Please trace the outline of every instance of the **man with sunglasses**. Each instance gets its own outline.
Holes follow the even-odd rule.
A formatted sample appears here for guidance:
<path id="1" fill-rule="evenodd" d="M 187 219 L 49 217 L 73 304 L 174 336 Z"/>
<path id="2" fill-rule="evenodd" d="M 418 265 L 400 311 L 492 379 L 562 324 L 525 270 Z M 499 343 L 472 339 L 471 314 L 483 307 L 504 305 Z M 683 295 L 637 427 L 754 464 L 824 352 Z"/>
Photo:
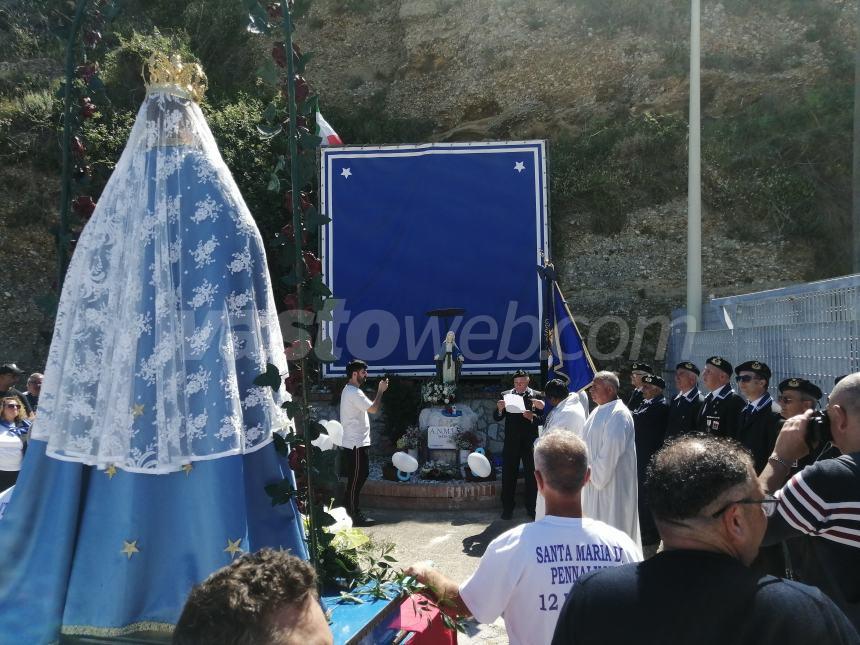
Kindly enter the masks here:
<path id="1" fill-rule="evenodd" d="M 751 451 L 756 472 L 759 473 L 763 470 L 772 451 L 783 420 L 774 409 L 773 401 L 768 391 L 771 369 L 764 363 L 757 360 L 749 360 L 735 367 L 736 380 L 743 397 L 748 403 L 741 411 L 738 420 L 736 439 Z"/>
<path id="2" fill-rule="evenodd" d="M 796 582 L 758 574 L 749 568 L 757 553 L 774 500 L 764 495 L 748 452 L 731 440 L 698 434 L 679 437 L 660 450 L 649 465 L 646 485 L 652 510 L 665 549 L 647 561 L 593 572 L 583 577 L 571 589 L 556 626 L 552 645 L 611 645 L 633 643 L 680 643 L 748 645 L 830 643 L 860 643 L 860 637 L 842 612 L 823 592 Z"/>
<path id="3" fill-rule="evenodd" d="M 28 391 L 23 396 L 23 400 L 30 406 L 31 410 L 35 413 L 37 409 L 43 381 L 44 377 L 42 373 L 34 373 L 29 376 L 26 386 Z"/>
<path id="4" fill-rule="evenodd" d="M 24 394 L 18 390 L 13 386 L 24 372 L 15 363 L 8 363 L 0 365 L 0 397 L 13 396 L 18 397 L 24 404 L 27 416 L 32 414 L 33 410 L 25 399 Z"/>
<path id="5" fill-rule="evenodd" d="M 795 474 L 793 464 L 810 452 L 808 432 L 812 410 L 785 421 L 767 466 L 759 478 L 765 489 L 774 492 L 779 501 L 776 511 L 769 524 L 764 544 L 775 544 L 792 537 L 805 536 L 812 564 L 796 572 L 799 579 L 822 589 L 840 606 L 856 627 L 860 630 L 860 373 L 853 373 L 840 380 L 831 393 L 826 413 L 833 445 L 843 453 L 839 457 L 820 460 Z"/>

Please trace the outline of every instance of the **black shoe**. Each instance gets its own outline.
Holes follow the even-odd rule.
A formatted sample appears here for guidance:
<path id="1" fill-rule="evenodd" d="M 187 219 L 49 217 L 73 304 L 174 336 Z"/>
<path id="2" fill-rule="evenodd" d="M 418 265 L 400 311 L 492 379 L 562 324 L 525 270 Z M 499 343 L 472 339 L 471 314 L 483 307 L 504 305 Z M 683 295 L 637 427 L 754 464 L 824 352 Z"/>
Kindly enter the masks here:
<path id="1" fill-rule="evenodd" d="M 373 526 L 377 524 L 376 520 L 361 513 L 357 513 L 353 518 L 353 527 L 369 527 Z"/>
<path id="2" fill-rule="evenodd" d="M 506 510 L 502 512 L 501 517 L 502 520 L 511 520 L 513 515 L 513 511 L 511 510 Z"/>

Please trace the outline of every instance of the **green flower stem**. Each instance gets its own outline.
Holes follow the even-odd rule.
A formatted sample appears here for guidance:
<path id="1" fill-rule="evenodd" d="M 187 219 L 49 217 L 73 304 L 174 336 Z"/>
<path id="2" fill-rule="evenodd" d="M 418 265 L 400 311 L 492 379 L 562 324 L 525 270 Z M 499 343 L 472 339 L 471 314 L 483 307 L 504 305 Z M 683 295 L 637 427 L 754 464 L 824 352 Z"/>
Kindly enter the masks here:
<path id="1" fill-rule="evenodd" d="M 68 262 L 68 246 L 71 182 L 71 169 L 72 113 L 72 87 L 75 76 L 75 59 L 76 43 L 83 19 L 88 0 L 77 0 L 75 12 L 66 43 L 63 131 L 62 136 L 62 170 L 61 201 L 57 242 L 58 274 L 58 292 L 62 292 L 62 287 Z"/>
<path id="2" fill-rule="evenodd" d="M 289 111 L 288 138 L 292 196 L 292 213 L 293 229 L 296 241 L 294 270 L 297 281 L 297 308 L 303 310 L 303 296 L 301 286 L 303 262 L 302 258 L 301 233 L 302 229 L 300 196 L 301 190 L 300 163 L 297 146 L 297 130 L 296 126 L 297 110 L 295 87 L 295 78 L 291 11 L 286 0 L 282 3 L 283 29 L 287 67 L 288 107 Z M 313 454 L 312 439 L 307 414 L 308 408 L 307 391 L 306 358 L 302 358 L 300 362 L 301 370 L 301 414 L 299 419 L 302 424 L 306 448 L 307 507 L 309 524 L 308 537 L 308 545 L 310 558 L 319 573 L 320 568 L 317 527 L 317 518 L 312 507 L 316 504 L 313 492 L 313 469 L 312 464 Z"/>

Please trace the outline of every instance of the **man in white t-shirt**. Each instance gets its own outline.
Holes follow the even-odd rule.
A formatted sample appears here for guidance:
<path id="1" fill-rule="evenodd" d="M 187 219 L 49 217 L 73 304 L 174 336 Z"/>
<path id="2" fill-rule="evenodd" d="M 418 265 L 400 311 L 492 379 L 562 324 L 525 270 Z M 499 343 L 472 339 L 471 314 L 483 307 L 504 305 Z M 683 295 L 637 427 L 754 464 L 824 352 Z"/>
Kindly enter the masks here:
<path id="1" fill-rule="evenodd" d="M 381 379 L 374 400 L 370 400 L 361 389 L 367 378 L 368 364 L 360 360 L 351 360 L 346 367 L 348 382 L 341 395 L 340 408 L 340 421 L 343 427 L 342 449 L 346 459 L 348 478 L 343 504 L 353 521 L 353 526 L 372 526 L 376 522 L 362 513 L 359 507 L 360 492 L 369 474 L 369 447 L 371 442 L 369 413 L 379 412 L 383 393 L 388 389 L 388 378 Z"/>
<path id="2" fill-rule="evenodd" d="M 625 533 L 599 521 L 582 517 L 581 488 L 590 479 L 586 446 L 582 439 L 570 432 L 552 432 L 538 439 L 534 448 L 536 483 L 545 500 L 547 515 L 541 520 L 521 525 L 503 534 L 490 543 L 474 574 L 460 586 L 425 563 L 417 563 L 405 571 L 435 591 L 441 599 L 451 601 L 459 614 L 473 616 L 482 623 L 492 623 L 500 614 L 504 618 L 510 644 L 550 644 L 560 610 L 569 591 L 578 578 L 591 571 L 642 560 L 641 551 Z"/>

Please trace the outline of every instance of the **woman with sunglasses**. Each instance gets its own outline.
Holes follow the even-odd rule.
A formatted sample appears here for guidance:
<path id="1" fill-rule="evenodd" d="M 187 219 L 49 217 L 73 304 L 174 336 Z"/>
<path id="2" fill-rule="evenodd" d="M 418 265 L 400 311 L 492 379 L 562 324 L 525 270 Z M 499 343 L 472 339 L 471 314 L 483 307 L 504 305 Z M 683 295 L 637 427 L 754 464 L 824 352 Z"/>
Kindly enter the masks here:
<path id="1" fill-rule="evenodd" d="M 29 431 L 30 423 L 26 417 L 26 411 L 23 404 L 18 397 L 3 397 L 0 401 L 0 491 L 4 491 L 15 484 L 20 470 L 25 446 Z"/>

